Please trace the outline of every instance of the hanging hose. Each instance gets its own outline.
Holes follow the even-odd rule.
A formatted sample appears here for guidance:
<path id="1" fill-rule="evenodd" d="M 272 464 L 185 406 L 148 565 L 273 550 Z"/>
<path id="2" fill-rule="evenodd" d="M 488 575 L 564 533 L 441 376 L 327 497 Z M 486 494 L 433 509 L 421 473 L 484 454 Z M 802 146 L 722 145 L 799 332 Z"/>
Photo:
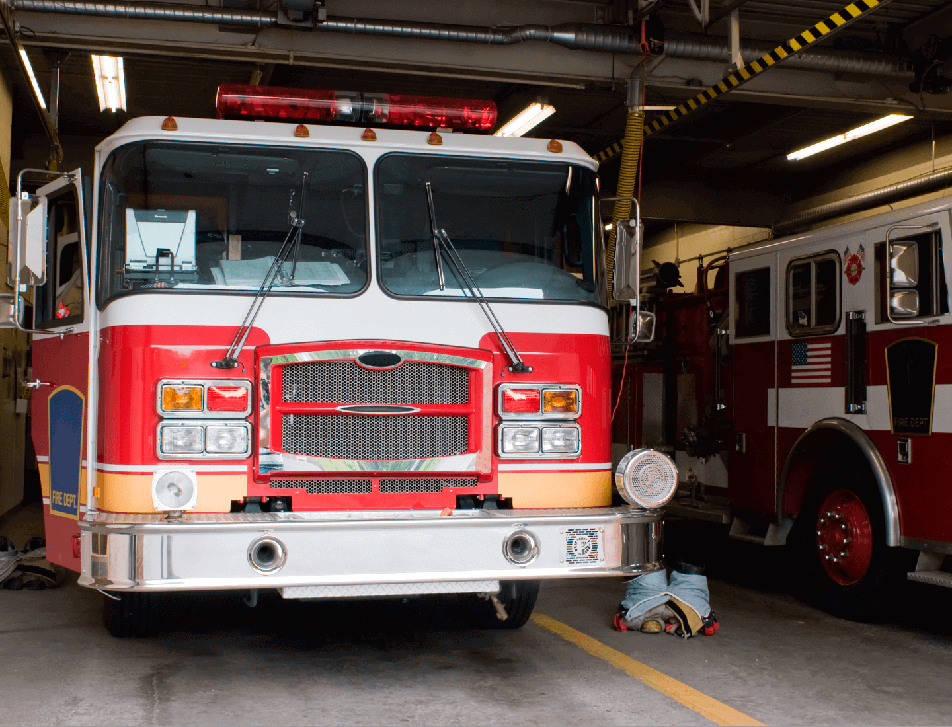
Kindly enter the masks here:
<path id="1" fill-rule="evenodd" d="M 639 161 L 644 134 L 644 111 L 639 108 L 630 108 L 627 118 L 616 197 L 629 198 L 633 196 L 638 175 Z M 615 222 L 629 219 L 631 212 L 631 199 L 622 199 L 615 202 L 611 226 L 606 247 L 609 301 L 612 301 L 613 283 L 613 270 L 616 235 Z"/>

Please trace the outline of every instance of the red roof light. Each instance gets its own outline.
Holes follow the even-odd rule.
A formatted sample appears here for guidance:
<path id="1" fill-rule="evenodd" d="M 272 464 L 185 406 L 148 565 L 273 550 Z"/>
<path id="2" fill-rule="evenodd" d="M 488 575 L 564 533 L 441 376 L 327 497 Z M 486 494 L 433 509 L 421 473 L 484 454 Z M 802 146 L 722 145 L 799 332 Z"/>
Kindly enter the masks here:
<path id="1" fill-rule="evenodd" d="M 384 94 L 366 94 L 319 89 L 299 89 L 233 84 L 221 84 L 218 89 L 216 108 L 218 118 L 233 117 L 268 118 L 308 121 L 362 124 L 371 123 L 422 128 L 435 128 L 442 127 L 465 130 L 489 131 L 495 126 L 497 115 L 495 102 L 482 100 Z"/>

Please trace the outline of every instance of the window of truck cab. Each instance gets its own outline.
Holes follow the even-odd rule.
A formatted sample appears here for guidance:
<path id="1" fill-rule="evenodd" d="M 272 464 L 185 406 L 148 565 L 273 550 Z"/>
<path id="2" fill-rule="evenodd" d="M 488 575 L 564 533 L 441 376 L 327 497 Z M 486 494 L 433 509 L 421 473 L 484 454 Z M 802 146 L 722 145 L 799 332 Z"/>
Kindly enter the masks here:
<path id="1" fill-rule="evenodd" d="M 36 288 L 33 302 L 34 323 L 39 328 L 46 328 L 71 325 L 81 322 L 84 316 L 84 293 L 85 283 L 82 266 L 83 256 L 79 226 L 82 222 L 75 188 L 70 184 L 48 197 L 47 234 L 46 283 Z"/>
<path id="2" fill-rule="evenodd" d="M 368 283 L 366 168 L 361 158 L 353 152 L 310 148 L 167 141 L 142 141 L 125 145 L 111 152 L 103 167 L 100 182 L 98 304 L 101 309 L 114 296 L 137 293 L 255 293 L 290 233 L 295 244 L 278 271 L 271 295 L 351 296 L 363 291 Z M 299 240 L 294 236 L 293 220 L 304 219 Z"/>
<path id="3" fill-rule="evenodd" d="M 438 260 L 431 226 L 444 230 L 485 298 L 543 302 L 575 302 L 605 306 L 607 298 L 601 237 L 595 217 L 596 173 L 577 164 L 489 158 L 393 153 L 379 159 L 375 172 L 378 268 L 381 287 L 393 297 L 471 297 L 463 277 L 453 264 L 451 251 L 444 251 Z M 427 194 L 427 182 L 432 192 L 432 215 Z M 445 284 L 440 286 L 440 266 Z"/>
<path id="4" fill-rule="evenodd" d="M 786 327 L 789 334 L 796 337 L 833 333 L 838 329 L 841 316 L 841 266 L 839 254 L 833 250 L 794 259 L 787 266 L 785 279 Z"/>

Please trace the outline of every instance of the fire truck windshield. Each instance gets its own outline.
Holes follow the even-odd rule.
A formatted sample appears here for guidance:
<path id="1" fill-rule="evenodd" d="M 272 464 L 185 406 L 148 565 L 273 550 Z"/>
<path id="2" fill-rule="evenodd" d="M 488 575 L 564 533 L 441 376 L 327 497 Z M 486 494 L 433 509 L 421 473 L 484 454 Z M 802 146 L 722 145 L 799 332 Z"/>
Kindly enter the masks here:
<path id="1" fill-rule="evenodd" d="M 435 253 L 426 185 L 430 184 L 439 227 L 445 230 L 462 260 L 486 298 L 605 303 L 600 239 L 594 220 L 595 173 L 588 169 L 568 164 L 394 153 L 382 158 L 376 167 L 377 241 L 381 284 L 393 295 L 469 297 L 468 288 L 453 265 L 443 265 L 445 282 L 442 287 Z"/>
<path id="2" fill-rule="evenodd" d="M 105 163 L 100 183 L 99 306 L 118 294 L 137 291 L 257 291 L 287 235 L 294 216 L 305 220 L 292 272 L 289 259 L 270 294 L 344 295 L 357 293 L 368 284 L 366 168 L 359 156 L 350 152 L 321 150 L 173 142 L 146 142 L 126 145 L 113 152 Z M 301 206 L 302 178 L 307 178 L 306 195 Z"/>

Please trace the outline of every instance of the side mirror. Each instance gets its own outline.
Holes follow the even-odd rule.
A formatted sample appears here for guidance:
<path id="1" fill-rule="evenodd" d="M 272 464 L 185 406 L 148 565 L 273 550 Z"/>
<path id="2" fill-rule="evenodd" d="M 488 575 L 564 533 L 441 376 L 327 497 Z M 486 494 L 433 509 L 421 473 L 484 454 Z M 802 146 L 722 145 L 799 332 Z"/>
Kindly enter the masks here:
<path id="1" fill-rule="evenodd" d="M 653 312 L 638 310 L 632 313 L 629 325 L 629 342 L 648 343 L 654 340 L 656 317 Z"/>
<path id="2" fill-rule="evenodd" d="M 620 301 L 629 301 L 637 299 L 639 295 L 641 234 L 639 221 L 630 219 L 616 222 L 616 231 L 613 270 L 613 299 Z"/>
<path id="3" fill-rule="evenodd" d="M 919 268 L 918 253 L 918 245 L 914 242 L 898 242 L 891 245 L 890 256 L 890 273 L 892 278 L 891 283 L 893 287 L 900 288 L 916 287 L 918 283 Z"/>
<path id="4" fill-rule="evenodd" d="M 16 285 L 25 285 L 38 286 L 46 283 L 47 230 L 48 211 L 47 198 L 42 196 L 15 199 L 10 207 L 8 255 L 8 284 L 16 289 Z M 31 206 L 36 201 L 36 207 Z"/>
<path id="5" fill-rule="evenodd" d="M 23 322 L 22 319 L 26 304 L 21 295 L 19 307 L 15 307 L 14 302 L 14 293 L 0 294 L 0 329 L 11 328 L 19 328 L 18 323 L 22 326 Z M 20 321 L 16 321 L 14 315 L 15 310 L 18 310 Z"/>

